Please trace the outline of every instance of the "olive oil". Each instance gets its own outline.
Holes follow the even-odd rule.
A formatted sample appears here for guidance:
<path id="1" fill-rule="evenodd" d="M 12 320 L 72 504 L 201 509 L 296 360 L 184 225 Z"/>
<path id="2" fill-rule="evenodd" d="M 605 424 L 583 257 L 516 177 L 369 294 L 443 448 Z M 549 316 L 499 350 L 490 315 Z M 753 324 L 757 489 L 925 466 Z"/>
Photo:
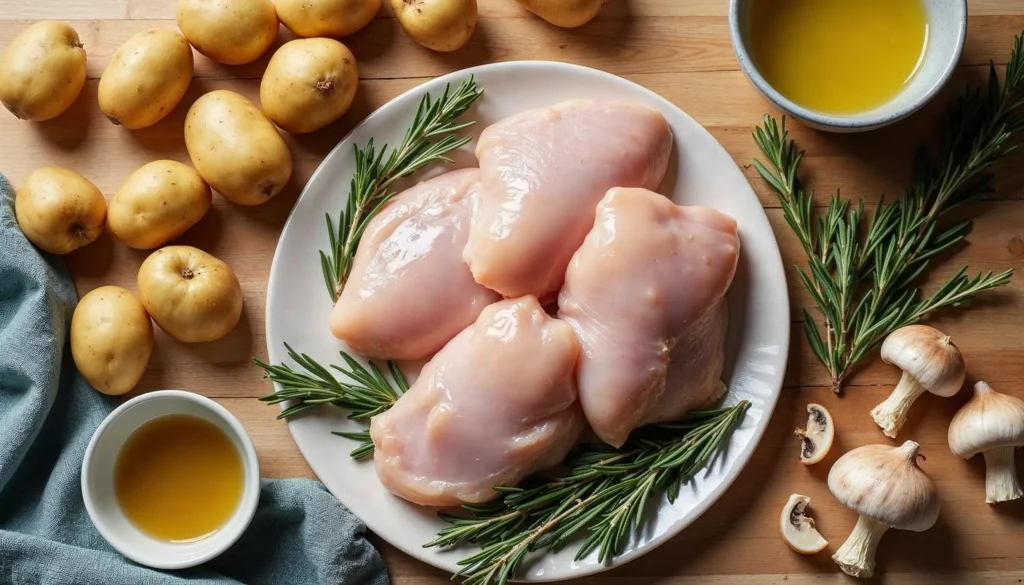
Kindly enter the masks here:
<path id="1" fill-rule="evenodd" d="M 912 77 L 922 58 L 928 35 L 927 17 L 921 0 L 753 0 L 746 24 L 750 52 L 758 69 L 772 87 L 797 104 L 822 113 L 837 115 L 850 115 L 870 110 L 893 99 Z"/>
<path id="2" fill-rule="evenodd" d="M 140 530 L 156 539 L 173 542 L 190 542 L 212 535 L 230 518 L 240 501 L 243 489 L 243 468 L 241 458 L 230 438 L 213 424 L 197 417 L 186 415 L 168 415 L 147 422 L 132 433 L 118 455 L 115 467 L 115 488 L 117 501 L 128 519 Z"/>

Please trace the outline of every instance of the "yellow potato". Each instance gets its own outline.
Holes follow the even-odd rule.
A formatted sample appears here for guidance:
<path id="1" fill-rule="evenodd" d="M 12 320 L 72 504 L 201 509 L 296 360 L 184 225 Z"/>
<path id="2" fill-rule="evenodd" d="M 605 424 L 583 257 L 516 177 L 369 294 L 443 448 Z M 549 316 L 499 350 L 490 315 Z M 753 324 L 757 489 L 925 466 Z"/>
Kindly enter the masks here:
<path id="1" fill-rule="evenodd" d="M 147 164 L 133 172 L 125 181 L 110 201 L 107 216 L 107 225 L 114 236 L 129 247 L 140 249 L 150 249 L 158 247 L 179 236 L 199 221 L 209 210 L 211 203 L 211 190 L 196 171 L 187 165 L 171 160 L 159 160 Z"/>
<path id="2" fill-rule="evenodd" d="M 79 95 L 86 79 L 86 53 L 76 31 L 64 22 L 42 21 L 32 25 L 11 40 L 10 44 L 0 58 L 0 102 L 18 118 L 33 121 L 41 121 L 53 118 L 67 110 Z"/>
<path id="3" fill-rule="evenodd" d="M 254 61 L 269 49 L 277 37 L 279 25 L 274 5 L 270 0 L 178 0 L 176 12 L 177 23 L 182 33 L 199 52 L 217 62 L 230 65 L 239 65 Z"/>
<path id="4" fill-rule="evenodd" d="M 381 5 L 381 0 L 276 0 L 277 14 L 283 24 L 295 34 L 302 37 L 337 37 L 350 35 L 367 25 L 374 17 Z"/>
<path id="5" fill-rule="evenodd" d="M 221 338 L 234 328 L 240 318 L 243 302 L 241 289 L 238 280 L 227 264 L 202 250 L 187 246 L 168 246 L 155 251 L 142 263 L 137 276 L 137 285 L 143 305 L 162 330 L 181 342 L 206 342 Z"/>
<path id="6" fill-rule="evenodd" d="M 72 357 L 82 377 L 97 390 L 105 394 L 120 395 L 128 392 L 136 386 L 147 368 L 153 348 L 153 331 L 150 319 L 141 302 L 128 290 L 115 286 L 104 286 L 91 291 L 81 299 L 73 315 L 70 333 Z"/>
<path id="7" fill-rule="evenodd" d="M 185 144 L 195 168 L 206 182 L 228 200 L 241 205 L 257 205 L 265 202 L 278 193 L 289 180 L 292 170 L 292 159 L 289 149 L 273 124 L 251 101 L 236 93 L 225 90 L 217 90 L 201 96 L 188 111 L 185 123 Z"/>
<path id="8" fill-rule="evenodd" d="M 78 173 L 64 168 L 48 166 L 33 171 L 17 191 L 15 199 L 15 212 L 17 221 L 25 236 L 37 247 L 54 254 L 65 254 L 92 242 L 102 233 L 106 215 L 106 201 L 97 187 Z"/>
<path id="9" fill-rule="evenodd" d="M 517 0 L 517 2 L 533 13 L 550 23 L 560 27 L 569 28 L 579 27 L 596 17 L 605 5 L 607 0 Z"/>
<path id="10" fill-rule="evenodd" d="M 191 81 L 193 70 L 193 57 L 191 48 L 185 38 L 174 30 L 151 30 L 134 35 L 118 48 L 100 79 L 98 90 L 98 99 L 100 108 L 111 122 L 129 129 L 145 128 L 154 124 L 169 114 L 185 95 Z"/>
<path id="11" fill-rule="evenodd" d="M 419 44 L 432 50 L 446 52 L 454 51 L 465 45 L 474 32 L 477 21 L 478 12 L 476 0 L 390 0 L 397 20 L 408 35 Z"/>
<path id="12" fill-rule="evenodd" d="M 261 104 L 267 116 L 280 127 L 292 133 L 304 133 L 316 130 L 336 120 L 347 111 L 353 100 L 358 82 L 355 58 L 345 45 L 333 39 L 314 38 L 289 41 L 272 56 L 259 87 Z"/>

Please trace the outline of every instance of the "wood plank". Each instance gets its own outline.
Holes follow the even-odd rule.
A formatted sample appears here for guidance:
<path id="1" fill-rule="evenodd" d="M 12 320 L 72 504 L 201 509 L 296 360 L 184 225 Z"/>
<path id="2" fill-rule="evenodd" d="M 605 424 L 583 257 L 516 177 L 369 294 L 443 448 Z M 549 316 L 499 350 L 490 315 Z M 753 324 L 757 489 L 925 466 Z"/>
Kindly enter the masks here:
<path id="1" fill-rule="evenodd" d="M 37 2 L 15 1 L 5 4 L 3 18 L 15 20 L 68 19 L 174 19 L 176 3 L 172 0 L 64 0 L 60 2 Z M 638 15 L 677 16 L 712 16 L 723 17 L 728 15 L 728 3 L 717 0 L 611 0 L 599 18 L 604 19 L 615 19 Z M 971 0 L 968 5 L 971 16 L 992 15 L 1024 15 L 1024 7 L 1016 0 Z M 523 18 L 532 16 L 512 0 L 483 0 L 478 2 L 481 18 Z M 394 15 L 389 2 L 384 2 L 378 18 L 388 18 Z"/>
<path id="2" fill-rule="evenodd" d="M 366 79 L 435 76 L 459 69 L 494 62 L 541 59 L 570 62 L 601 69 L 620 75 L 681 73 L 707 71 L 737 70 L 738 66 L 730 43 L 727 20 L 721 17 L 679 16 L 646 16 L 629 18 L 599 20 L 581 29 L 568 31 L 551 26 L 537 18 L 482 18 L 477 32 L 466 48 L 451 54 L 435 53 L 418 46 L 404 34 L 394 19 L 379 19 L 345 41 L 356 56 L 361 76 Z M 70 24 L 78 31 L 88 54 L 88 73 L 91 78 L 99 78 L 115 50 L 133 34 L 154 28 L 169 29 L 177 28 L 173 20 L 70 20 Z M 1002 64 L 1008 59 L 1013 36 L 1024 30 L 1024 17 L 977 16 L 970 20 L 968 41 L 961 61 L 963 65 L 987 64 L 991 60 Z M 195 76 L 201 78 L 260 78 L 270 56 L 270 52 L 252 64 L 234 67 L 219 65 L 197 54 Z M 0 43 L 2 47 L 29 24 L 22 21 L 0 20 Z M 277 46 L 296 37 L 283 28 Z"/>
<path id="3" fill-rule="evenodd" d="M 172 115 L 151 128 L 132 132 L 110 125 L 96 105 L 96 80 L 88 81 L 81 97 L 68 112 L 52 121 L 36 124 L 22 122 L 0 109 L 0 134 L 18 145 L 24 155 L 7 159 L 3 169 L 17 185 L 35 167 L 48 163 L 87 169 L 89 176 L 102 190 L 112 192 L 131 170 L 157 157 L 187 160 L 181 137 L 184 115 L 191 103 L 204 92 L 226 87 L 258 101 L 257 80 L 197 79 Z M 890 199 L 897 196 L 909 180 L 912 154 L 923 137 L 934 133 L 946 103 L 969 81 L 977 84 L 985 78 L 983 69 L 975 67 L 961 68 L 944 94 L 923 111 L 895 125 L 872 133 L 843 135 L 819 132 L 792 121 L 789 125 L 792 136 L 806 153 L 804 175 L 806 187 L 814 190 L 816 203 L 823 206 L 838 189 L 845 197 L 862 198 L 871 205 L 886 193 Z M 778 200 L 749 163 L 760 155 L 750 136 L 755 124 L 759 124 L 765 112 L 780 115 L 755 92 L 739 72 L 700 72 L 679 75 L 663 74 L 629 75 L 630 79 L 666 97 L 705 126 L 716 137 L 742 167 L 764 206 L 778 208 Z M 299 137 L 286 136 L 297 160 L 320 160 L 359 120 L 394 96 L 421 83 L 420 79 L 362 80 L 353 108 L 339 121 L 316 133 Z M 993 199 L 1024 199 L 1024 166 L 1010 161 L 1001 165 Z M 720 96 L 714 104 L 705 99 L 707 95 Z"/>
<path id="4" fill-rule="evenodd" d="M 866 387 L 839 399 L 826 387 L 787 389 L 781 396 L 776 412 L 754 456 L 734 484 L 708 512 L 668 544 L 631 563 L 590 582 L 614 585 L 625 583 L 697 583 L 697 576 L 716 575 L 725 583 L 765 583 L 743 579 L 742 574 L 763 576 L 788 583 L 841 582 L 828 555 L 838 549 L 857 518 L 830 495 L 825 481 L 829 467 L 844 452 L 860 444 L 892 443 L 873 427 L 867 411 L 886 396 L 887 388 Z M 905 432 L 919 442 L 927 459 L 920 464 L 938 485 L 942 511 L 937 525 L 924 533 L 893 531 L 885 537 L 878 554 L 879 570 L 890 578 L 909 583 L 1004 583 L 998 579 L 1019 570 L 1024 553 L 1019 546 L 1019 532 L 1024 528 L 1023 503 L 994 508 L 984 502 L 984 462 L 979 458 L 962 462 L 949 452 L 945 436 L 948 421 L 967 396 L 942 399 L 926 395 L 916 404 Z M 302 461 L 281 423 L 270 423 L 265 406 L 248 399 L 220 399 L 255 435 L 264 468 L 296 473 L 296 461 Z M 811 496 L 811 513 L 830 544 L 826 552 L 806 557 L 790 552 L 777 532 L 779 511 L 791 492 Z M 798 442 L 791 430 L 806 423 L 805 404 L 819 402 L 831 411 L 837 423 L 837 439 L 825 461 L 807 468 L 798 462 Z M 422 575 L 420 583 L 440 583 L 444 575 L 385 548 L 393 576 L 411 573 Z M 1024 382 L 1005 385 L 1003 391 L 1024 396 Z M 814 581 L 793 581 L 797 574 L 812 574 Z M 902 580 L 912 573 L 928 580 Z M 1024 462 L 1024 450 L 1017 454 L 1018 466 Z"/>
<path id="5" fill-rule="evenodd" d="M 177 344 L 158 336 L 157 349 L 142 388 L 192 387 L 198 384 L 224 385 L 243 395 L 256 396 L 268 389 L 247 361 L 252 355 L 264 356 L 265 341 L 263 329 L 264 293 L 271 258 L 283 222 L 300 189 L 321 159 L 358 119 L 394 95 L 416 84 L 418 80 L 382 80 L 365 82 L 354 110 L 339 122 L 309 137 L 286 136 L 296 158 L 295 182 L 271 204 L 256 208 L 238 208 L 216 197 L 213 211 L 199 226 L 184 236 L 180 242 L 196 245 L 226 259 L 237 271 L 247 295 L 244 323 L 224 341 L 195 346 Z M 159 157 L 188 161 L 180 135 L 186 106 L 179 107 L 169 119 L 148 130 L 129 132 L 109 124 L 95 107 L 95 81 L 69 114 L 49 123 L 27 124 L 7 115 L 0 116 L 0 132 L 18 145 L 22 156 L 5 163 L 4 169 L 15 185 L 40 164 L 57 164 L 81 170 L 109 197 L 133 169 Z M 963 346 L 979 376 L 994 381 L 1017 379 L 1021 373 L 1020 349 L 1013 341 L 1022 323 L 1018 310 L 1023 286 L 1019 277 L 1007 290 L 991 294 L 991 306 L 944 316 L 934 323 L 958 338 L 966 336 L 973 344 Z M 1024 233 L 1024 204 L 1016 201 L 974 205 L 978 219 L 970 244 L 936 269 L 935 279 L 945 277 L 963 263 L 977 270 L 1024 269 Z M 834 137 L 794 126 L 794 135 L 820 156 L 809 156 L 807 165 L 816 186 L 829 182 L 856 184 L 868 172 L 856 152 L 873 152 L 870 140 L 858 139 L 837 147 Z M 115 244 L 106 234 L 97 243 L 70 256 L 81 293 L 111 281 L 133 288 L 135 271 L 146 255 Z M 793 321 L 801 321 L 800 306 L 810 306 L 809 297 L 799 288 L 792 266 L 803 261 L 801 250 L 777 208 L 768 213 L 778 236 L 789 275 Z M 787 384 L 820 386 L 828 381 L 810 353 L 799 329 L 794 332 L 794 356 Z M 711 125 L 710 129 L 736 158 L 752 157 L 749 127 Z M 670 75 L 637 78 L 700 115 L 711 112 L 686 90 L 672 90 Z M 255 81 L 199 80 L 193 85 L 185 105 L 213 87 L 229 87 L 255 98 L 258 90 Z M 892 383 L 890 369 L 871 365 L 851 381 L 854 385 Z M 765 205 L 778 205 L 757 177 L 750 177 Z M 882 181 L 896 184 L 886 174 L 899 174 L 899 169 L 874 169 Z M 883 147 L 890 142 L 884 132 L 874 140 Z M 693 74 L 697 80 L 732 74 Z M 229 244 L 240 240 L 249 243 L 238 250 Z M 828 177 L 817 178 L 821 169 L 828 169 Z M 894 132 L 893 138 L 911 133 Z"/>

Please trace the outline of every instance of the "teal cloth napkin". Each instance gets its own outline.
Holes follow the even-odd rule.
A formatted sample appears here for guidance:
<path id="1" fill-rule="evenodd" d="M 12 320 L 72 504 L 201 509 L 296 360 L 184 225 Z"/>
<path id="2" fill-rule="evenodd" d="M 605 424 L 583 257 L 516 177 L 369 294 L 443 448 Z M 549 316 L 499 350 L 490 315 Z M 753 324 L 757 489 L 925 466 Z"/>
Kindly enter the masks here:
<path id="1" fill-rule="evenodd" d="M 80 487 L 80 470 L 87 444 L 99 423 L 120 401 L 92 390 L 73 367 L 67 336 L 77 295 L 62 260 L 36 250 L 24 237 L 13 215 L 13 190 L 0 173 L 0 583 L 14 585 L 218 585 L 240 583 L 251 585 L 387 585 L 388 577 L 381 558 L 367 538 L 365 526 L 318 482 L 300 479 L 263 481 L 259 506 L 251 525 L 239 541 L 217 559 L 188 571 L 164 572 L 137 565 L 114 551 L 93 527 L 84 507 Z"/>

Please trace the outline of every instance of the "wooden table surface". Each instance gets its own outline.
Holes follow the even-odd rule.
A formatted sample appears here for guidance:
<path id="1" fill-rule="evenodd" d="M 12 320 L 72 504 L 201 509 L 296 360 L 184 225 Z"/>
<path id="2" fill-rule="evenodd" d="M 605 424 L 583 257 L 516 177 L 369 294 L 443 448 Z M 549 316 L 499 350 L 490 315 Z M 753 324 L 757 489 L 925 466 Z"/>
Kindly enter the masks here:
<path id="1" fill-rule="evenodd" d="M 408 40 L 386 6 L 368 28 L 344 40 L 357 57 L 361 81 L 354 108 L 338 122 L 309 136 L 285 136 L 295 158 L 294 180 L 281 195 L 259 208 L 240 208 L 216 197 L 210 214 L 178 241 L 205 249 L 232 265 L 246 294 L 242 323 L 223 340 L 197 345 L 176 344 L 158 331 L 152 364 L 139 389 L 184 388 L 215 398 L 240 417 L 255 441 L 264 473 L 271 477 L 313 477 L 276 412 L 254 399 L 271 389 L 249 358 L 266 356 L 263 316 L 268 273 L 280 230 L 303 185 L 326 153 L 364 116 L 399 93 L 437 75 L 475 65 L 505 60 L 542 59 L 572 62 L 613 72 L 660 93 L 706 126 L 744 168 L 776 230 L 787 268 L 802 258 L 774 198 L 749 165 L 756 152 L 749 134 L 765 112 L 773 112 L 742 76 L 730 46 L 727 21 L 728 0 L 613 0 L 597 20 L 578 30 L 559 30 L 521 10 L 513 0 L 480 0 L 480 24 L 468 46 L 453 54 L 433 54 Z M 790 492 L 809 494 L 819 526 L 835 551 L 853 525 L 856 516 L 831 498 L 824 479 L 837 455 L 861 444 L 886 442 L 867 412 L 887 395 L 899 376 L 875 357 L 853 379 L 844 398 L 833 395 L 802 334 L 799 309 L 809 301 L 791 277 L 793 340 L 786 385 L 768 430 L 750 464 L 720 501 L 682 534 L 639 560 L 588 581 L 618 585 L 638 583 L 802 584 L 846 581 L 825 553 L 799 557 L 784 546 L 777 529 L 779 511 Z M 0 0 L 0 48 L 34 19 L 66 19 L 77 29 L 88 53 L 89 79 L 81 96 L 67 113 L 49 122 L 31 124 L 0 111 L 0 168 L 16 186 L 39 165 L 57 164 L 80 171 L 110 197 L 130 171 L 151 160 L 167 158 L 188 162 L 182 135 L 184 113 L 197 96 L 216 88 L 229 88 L 255 99 L 267 57 L 247 66 L 225 68 L 197 55 L 194 80 L 187 97 L 169 118 L 148 129 L 131 132 L 107 123 L 96 105 L 97 82 L 113 51 L 132 34 L 150 28 L 174 28 L 174 0 Z M 937 525 L 925 533 L 891 532 L 879 550 L 879 583 L 1019 583 L 1024 577 L 1024 501 L 993 508 L 984 503 L 983 461 L 958 461 L 946 447 L 946 425 L 969 391 L 947 400 L 928 395 L 917 401 L 901 439 L 913 438 L 923 445 L 924 469 L 937 481 L 943 508 Z M 969 380 L 985 379 L 1002 391 L 1024 396 L 1024 164 L 1017 158 L 1000 166 L 996 194 L 967 210 L 978 217 L 969 244 L 934 272 L 938 278 L 966 262 L 975 270 L 1019 269 L 1013 284 L 966 311 L 946 312 L 933 323 L 953 336 L 968 362 Z M 792 134 L 807 151 L 806 171 L 821 204 L 835 190 L 873 202 L 883 193 L 897 194 L 909 178 L 911 153 L 922 136 L 934 134 L 938 103 L 909 120 L 874 133 L 845 136 L 823 134 L 792 124 Z M 1014 34 L 1024 29 L 1024 3 L 1019 0 L 971 0 L 967 45 L 950 90 L 983 76 L 987 62 L 1005 63 Z M 97 242 L 67 257 L 80 294 L 107 283 L 135 289 L 135 272 L 147 253 L 127 249 L 105 233 Z M 838 439 L 826 461 L 809 469 L 798 464 L 793 427 L 804 424 L 804 405 L 811 400 L 828 406 L 838 422 Z M 380 543 L 396 583 L 447 583 L 447 575 Z"/>

